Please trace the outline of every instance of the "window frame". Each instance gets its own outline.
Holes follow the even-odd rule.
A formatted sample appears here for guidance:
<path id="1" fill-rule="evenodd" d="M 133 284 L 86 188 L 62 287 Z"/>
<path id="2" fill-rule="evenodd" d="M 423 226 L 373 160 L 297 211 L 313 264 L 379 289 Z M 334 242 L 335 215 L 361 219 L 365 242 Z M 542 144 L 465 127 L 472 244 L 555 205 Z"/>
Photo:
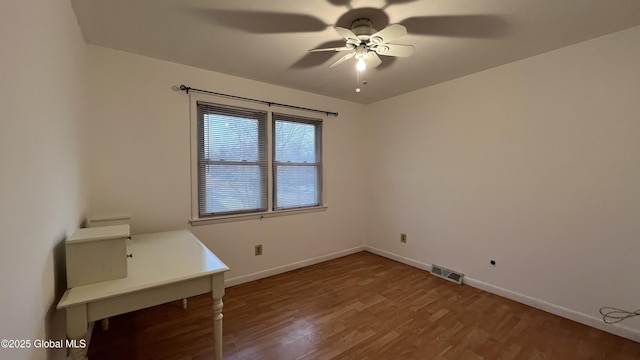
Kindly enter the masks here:
<path id="1" fill-rule="evenodd" d="M 202 101 L 198 101 L 197 104 L 198 109 L 200 105 L 209 106 L 220 108 L 228 108 L 230 113 L 252 112 L 264 115 L 264 117 L 249 118 L 253 120 L 257 121 L 257 134 L 258 138 L 257 161 L 239 160 L 217 160 L 205 158 L 204 137 L 205 124 L 200 122 L 200 111 L 198 110 L 197 128 L 198 154 L 197 162 L 198 184 L 198 218 L 210 218 L 221 216 L 260 212 L 268 209 L 268 183 L 267 176 L 269 168 L 267 149 L 259 149 L 260 143 L 267 147 L 268 116 L 267 112 L 233 106 L 217 104 Z M 219 166 L 237 166 L 258 167 L 260 170 L 260 180 L 259 184 L 260 192 L 264 194 L 257 200 L 261 205 L 257 208 L 252 208 L 219 212 L 206 212 L 206 203 L 201 203 L 202 198 L 200 194 L 206 186 L 206 172 L 198 171 L 206 167 L 206 165 Z M 219 114 L 228 115 L 221 112 Z"/>
<path id="2" fill-rule="evenodd" d="M 275 111 L 267 105 L 226 98 L 222 98 L 198 93 L 190 93 L 190 144 L 191 150 L 190 154 L 191 172 L 191 217 L 190 222 L 192 226 L 264 218 L 322 211 L 328 208 L 327 199 L 326 178 L 324 148 L 324 123 L 322 119 L 309 117 L 308 112 L 291 109 L 279 109 Z M 266 134 L 267 138 L 266 144 L 267 164 L 267 206 L 265 211 L 261 211 L 205 216 L 201 216 L 199 199 L 200 189 L 199 155 L 198 120 L 198 101 L 214 105 L 238 107 L 254 111 L 263 111 L 267 112 Z M 319 151 L 320 173 L 318 181 L 318 192 L 319 205 L 280 209 L 274 209 L 275 200 L 274 157 L 274 131 L 269 129 L 274 129 L 275 123 L 273 119 L 273 112 L 287 116 L 303 119 L 307 121 L 316 121 L 320 129 L 320 142 L 316 141 L 316 147 L 320 147 Z"/>
<path id="3" fill-rule="evenodd" d="M 271 123 L 272 130 L 271 137 L 273 140 L 271 148 L 272 153 L 271 170 L 273 177 L 273 185 L 272 183 L 273 196 L 271 204 L 273 211 L 279 211 L 322 206 L 323 182 L 322 139 L 322 120 L 312 118 L 297 116 L 293 116 L 289 114 L 281 112 L 272 112 L 271 115 L 272 120 Z M 318 203 L 317 205 L 305 205 L 290 207 L 278 207 L 277 198 L 277 190 L 278 186 L 277 177 L 277 168 L 279 164 L 284 164 L 281 166 L 302 166 L 315 167 L 317 172 L 316 177 L 317 185 L 318 189 L 316 194 Z M 314 132 L 315 137 L 314 141 L 315 149 L 315 162 L 311 163 L 281 163 L 276 160 L 276 146 L 275 142 L 276 136 L 276 121 L 282 121 L 303 124 L 312 125 L 315 127 Z"/>

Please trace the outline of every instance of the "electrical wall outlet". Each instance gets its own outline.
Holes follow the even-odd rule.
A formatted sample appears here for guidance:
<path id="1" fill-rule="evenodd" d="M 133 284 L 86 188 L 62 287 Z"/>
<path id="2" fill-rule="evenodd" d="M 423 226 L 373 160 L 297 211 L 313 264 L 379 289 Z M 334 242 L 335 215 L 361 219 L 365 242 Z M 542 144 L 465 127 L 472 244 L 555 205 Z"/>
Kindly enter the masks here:
<path id="1" fill-rule="evenodd" d="M 402 243 L 406 243 L 407 241 L 407 235 L 403 233 L 401 233 L 400 240 Z"/>
<path id="2" fill-rule="evenodd" d="M 255 256 L 263 255 L 262 254 L 262 246 L 260 243 L 259 245 L 255 245 Z"/>

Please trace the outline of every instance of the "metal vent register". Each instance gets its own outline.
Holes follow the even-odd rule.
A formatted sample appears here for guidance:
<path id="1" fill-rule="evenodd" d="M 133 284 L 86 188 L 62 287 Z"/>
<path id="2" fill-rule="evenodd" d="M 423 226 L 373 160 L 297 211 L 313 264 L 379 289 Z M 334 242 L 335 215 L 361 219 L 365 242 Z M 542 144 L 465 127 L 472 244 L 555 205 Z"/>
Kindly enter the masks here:
<path id="1" fill-rule="evenodd" d="M 462 284 L 464 274 L 445 268 L 435 264 L 432 265 L 431 274 L 438 277 L 451 281 L 458 284 Z"/>

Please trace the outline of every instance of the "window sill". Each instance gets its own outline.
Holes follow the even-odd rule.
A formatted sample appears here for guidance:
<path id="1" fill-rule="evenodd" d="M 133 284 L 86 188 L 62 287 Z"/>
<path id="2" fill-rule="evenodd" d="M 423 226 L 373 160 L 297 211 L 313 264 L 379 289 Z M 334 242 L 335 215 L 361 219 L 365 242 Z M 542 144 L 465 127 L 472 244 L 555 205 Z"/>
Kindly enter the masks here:
<path id="1" fill-rule="evenodd" d="M 222 223 L 257 219 L 261 220 L 265 218 L 284 216 L 308 213 L 324 211 L 329 207 L 325 205 L 326 206 L 320 206 L 304 208 L 272 211 L 257 213 L 221 216 L 212 218 L 205 218 L 191 219 L 190 222 L 191 226 L 197 226 Z"/>

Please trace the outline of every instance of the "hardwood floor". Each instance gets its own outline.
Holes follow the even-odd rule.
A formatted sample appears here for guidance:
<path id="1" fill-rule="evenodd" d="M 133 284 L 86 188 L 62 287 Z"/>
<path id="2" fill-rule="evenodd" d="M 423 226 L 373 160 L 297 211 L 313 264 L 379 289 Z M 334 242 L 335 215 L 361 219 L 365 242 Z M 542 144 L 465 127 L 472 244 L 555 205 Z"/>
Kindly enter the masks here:
<path id="1" fill-rule="evenodd" d="M 597 359 L 640 360 L 640 344 L 579 324 L 471 287 L 458 285 L 437 278 L 424 271 L 366 252 L 356 254 L 264 279 L 228 288 L 224 300 L 224 354 L 226 360 L 351 359 L 418 359 L 423 360 L 488 359 Z M 188 310 L 182 310 L 180 301 L 112 318 L 109 332 L 104 332 L 96 325 L 89 351 L 90 360 L 113 359 L 196 360 L 213 358 L 212 315 L 210 295 L 190 298 Z"/>

